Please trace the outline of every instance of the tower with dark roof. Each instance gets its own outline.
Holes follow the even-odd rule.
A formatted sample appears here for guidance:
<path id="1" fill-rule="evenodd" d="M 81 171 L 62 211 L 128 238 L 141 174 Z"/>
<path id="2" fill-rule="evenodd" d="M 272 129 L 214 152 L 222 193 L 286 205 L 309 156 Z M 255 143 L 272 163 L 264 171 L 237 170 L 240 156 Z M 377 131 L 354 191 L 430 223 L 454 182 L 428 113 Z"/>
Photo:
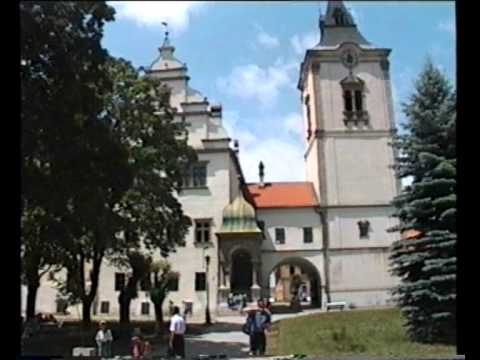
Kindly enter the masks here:
<path id="1" fill-rule="evenodd" d="M 388 275 L 388 249 L 395 235 L 386 232 L 394 223 L 391 202 L 399 190 L 399 183 L 394 174 L 394 153 L 390 144 L 395 126 L 389 67 L 389 57 L 391 50 L 375 46 L 362 34 L 351 13 L 342 1 L 328 1 L 326 12 L 319 20 L 320 40 L 316 46 L 307 50 L 301 66 L 298 85 L 301 95 L 304 117 L 306 148 L 306 178 L 313 183 L 324 217 L 326 255 L 325 264 L 329 264 L 325 270 L 332 299 L 345 299 L 360 303 L 379 302 L 384 303 L 389 289 L 395 281 Z M 369 223 L 368 233 L 363 225 Z M 358 269 L 363 269 L 360 277 Z"/>

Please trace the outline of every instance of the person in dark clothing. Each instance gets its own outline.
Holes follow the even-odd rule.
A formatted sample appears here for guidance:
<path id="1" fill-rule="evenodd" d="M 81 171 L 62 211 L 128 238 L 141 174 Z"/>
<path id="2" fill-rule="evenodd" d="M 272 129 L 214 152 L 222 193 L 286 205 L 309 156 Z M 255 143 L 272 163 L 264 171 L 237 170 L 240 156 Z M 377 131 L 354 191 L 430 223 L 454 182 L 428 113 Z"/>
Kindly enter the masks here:
<path id="1" fill-rule="evenodd" d="M 271 322 L 271 316 L 269 312 L 263 307 L 263 302 L 258 301 L 260 306 L 253 308 L 248 308 L 247 311 L 248 314 L 246 324 L 245 326 L 250 336 L 250 351 L 249 355 L 264 355 L 266 350 L 266 336 L 265 331 L 269 329 Z"/>

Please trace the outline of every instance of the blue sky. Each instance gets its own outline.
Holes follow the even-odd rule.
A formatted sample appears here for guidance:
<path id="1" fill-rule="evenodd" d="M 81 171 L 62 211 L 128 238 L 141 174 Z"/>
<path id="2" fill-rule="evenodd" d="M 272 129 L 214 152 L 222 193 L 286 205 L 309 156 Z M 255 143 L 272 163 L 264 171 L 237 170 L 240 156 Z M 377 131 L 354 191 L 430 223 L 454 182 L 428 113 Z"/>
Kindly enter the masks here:
<path id="1" fill-rule="evenodd" d="M 261 159 L 265 164 L 265 181 L 305 181 L 303 126 L 301 115 L 300 94 L 296 87 L 299 69 L 305 50 L 319 42 L 318 18 L 320 11 L 325 12 L 326 1 L 304 2 L 300 1 L 282 2 L 179 2 L 169 1 L 153 2 L 133 1 L 129 2 L 108 2 L 117 9 L 116 22 L 107 24 L 103 43 L 112 55 L 124 57 L 136 66 L 149 66 L 158 55 L 158 47 L 162 44 L 164 31 L 161 21 L 168 21 L 176 57 L 187 63 L 192 87 L 202 92 L 211 102 L 223 104 L 224 123 L 231 137 L 240 141 L 240 160 L 248 182 L 258 181 L 258 163 Z M 400 103 L 406 99 L 412 88 L 412 82 L 421 69 L 428 54 L 453 82 L 455 78 L 455 2 L 382 2 L 346 1 L 363 35 L 376 46 L 391 48 L 391 71 L 397 124 L 403 121 Z"/>

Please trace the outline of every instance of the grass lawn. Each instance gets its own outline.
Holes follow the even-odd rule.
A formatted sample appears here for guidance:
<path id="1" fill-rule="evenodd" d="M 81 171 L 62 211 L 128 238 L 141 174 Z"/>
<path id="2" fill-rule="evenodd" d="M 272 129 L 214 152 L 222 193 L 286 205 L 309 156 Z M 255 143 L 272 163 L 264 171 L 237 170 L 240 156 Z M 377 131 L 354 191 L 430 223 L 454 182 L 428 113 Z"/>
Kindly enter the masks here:
<path id="1" fill-rule="evenodd" d="M 402 325 L 404 321 L 398 309 L 382 309 L 380 310 L 360 310 L 340 312 L 332 312 L 284 320 L 274 324 L 268 339 L 268 353 L 274 355 L 301 354 L 312 356 L 347 356 L 351 355 L 397 357 L 403 356 L 416 357 L 449 356 L 455 355 L 456 351 L 455 346 L 437 345 L 427 345 L 410 342 Z"/>

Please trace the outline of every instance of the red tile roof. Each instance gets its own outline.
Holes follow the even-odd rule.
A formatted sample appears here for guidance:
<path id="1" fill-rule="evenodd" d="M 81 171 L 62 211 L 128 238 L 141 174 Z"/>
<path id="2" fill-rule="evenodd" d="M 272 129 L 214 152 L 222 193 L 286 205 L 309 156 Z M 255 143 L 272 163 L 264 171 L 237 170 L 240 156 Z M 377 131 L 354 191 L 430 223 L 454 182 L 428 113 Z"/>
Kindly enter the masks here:
<path id="1" fill-rule="evenodd" d="M 405 239 L 409 240 L 419 238 L 423 233 L 419 231 L 412 229 L 413 230 L 408 230 L 403 232 L 402 234 L 402 238 Z"/>
<path id="2" fill-rule="evenodd" d="M 319 204 L 314 191 L 313 184 L 309 182 L 278 182 L 274 183 L 267 183 L 261 188 L 258 183 L 248 185 L 249 196 L 256 208 L 289 208 L 312 207 L 318 207 Z"/>

